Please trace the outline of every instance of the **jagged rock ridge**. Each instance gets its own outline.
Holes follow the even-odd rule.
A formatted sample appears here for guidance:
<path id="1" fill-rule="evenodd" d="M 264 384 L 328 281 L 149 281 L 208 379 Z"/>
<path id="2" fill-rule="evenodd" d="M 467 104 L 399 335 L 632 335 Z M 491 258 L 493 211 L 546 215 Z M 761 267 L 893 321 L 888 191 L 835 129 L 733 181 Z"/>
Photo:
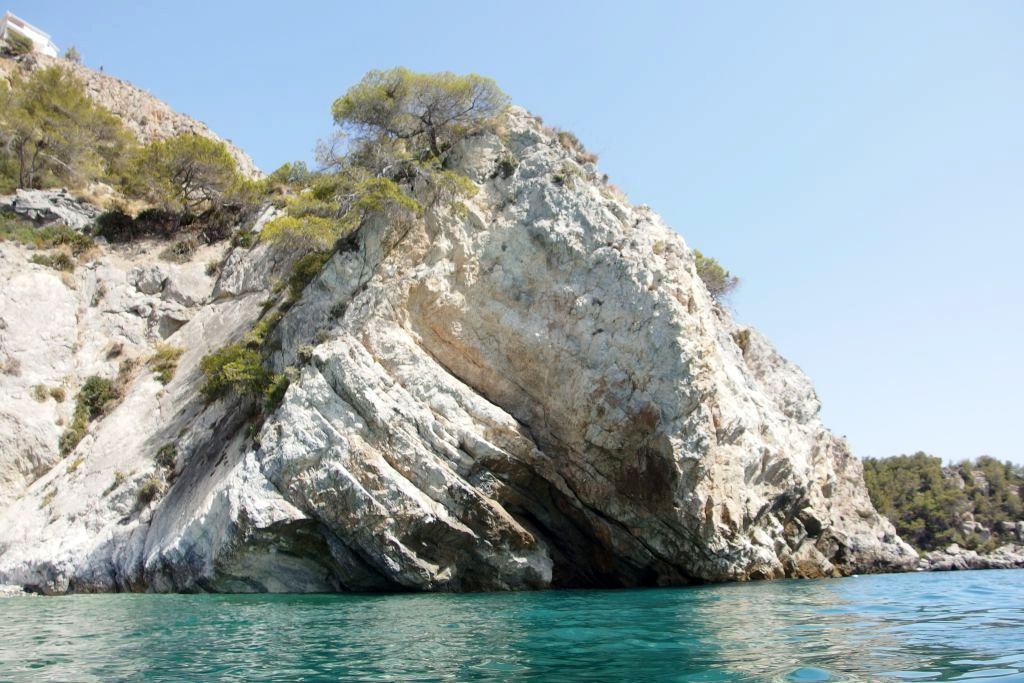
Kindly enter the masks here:
<path id="1" fill-rule="evenodd" d="M 337 252 L 273 331 L 274 365 L 299 367 L 300 376 L 254 436 L 233 400 L 202 404 L 197 365 L 204 352 L 240 337 L 256 320 L 281 255 L 263 246 L 228 253 L 220 274 L 178 314 L 179 326 L 159 326 L 179 276 L 171 272 L 152 293 L 140 292 L 126 255 L 110 253 L 80 278 L 115 289 L 117 299 L 90 313 L 89 285 L 52 295 L 68 300 L 53 326 L 107 335 L 129 320 L 139 354 L 161 337 L 188 350 L 166 389 L 144 372 L 132 382 L 121 405 L 95 425 L 72 455 L 31 469 L 0 518 L 0 581 L 46 590 L 457 590 L 659 585 L 906 569 L 918 559 L 867 499 L 860 463 L 818 420 L 818 401 L 807 378 L 752 329 L 745 334 L 695 276 L 692 251 L 653 211 L 622 202 L 528 113 L 513 107 L 501 135 L 483 134 L 460 143 L 451 164 L 482 187 L 463 213 L 434 208 L 408 226 L 370 220 L 347 249 Z M 23 374 L 59 361 L 104 370 L 101 350 L 60 341 L 22 362 Z M 170 442 L 179 454 L 173 483 L 159 500 L 141 505 L 134 494 L 140 480 L 157 469 L 153 455 Z M 43 278 L 17 249 L 2 247 L 10 277 Z M 19 320 L 6 293 L 0 300 L 1 342 Z M 22 444 L 24 462 L 39 460 L 37 444 Z M 9 420 L 35 414 L 26 402 Z"/>

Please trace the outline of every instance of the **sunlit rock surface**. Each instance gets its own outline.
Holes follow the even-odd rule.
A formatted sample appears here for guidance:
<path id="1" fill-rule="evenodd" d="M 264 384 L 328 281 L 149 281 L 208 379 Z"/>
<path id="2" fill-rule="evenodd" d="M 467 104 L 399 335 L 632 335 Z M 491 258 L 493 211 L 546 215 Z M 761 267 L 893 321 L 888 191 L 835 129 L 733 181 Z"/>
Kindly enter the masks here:
<path id="1" fill-rule="evenodd" d="M 21 360 L 20 376 L 1 375 L 4 478 L 0 483 L 0 581 L 50 592 L 105 590 L 319 591 L 330 590 L 479 590 L 582 586 L 676 585 L 690 582 L 826 576 L 911 568 L 918 558 L 870 504 L 859 461 L 818 420 L 819 403 L 807 378 L 755 331 L 737 325 L 696 277 L 691 249 L 651 209 L 631 206 L 526 112 L 513 108 L 501 133 L 470 138 L 453 151 L 452 163 L 481 186 L 463 211 L 434 208 L 409 225 L 370 221 L 348 249 L 337 252 L 276 329 L 270 342 L 276 371 L 293 365 L 299 374 L 276 411 L 254 424 L 231 399 L 204 404 L 198 362 L 208 351 L 240 338 L 257 320 L 273 277 L 281 277 L 287 258 L 261 247 L 233 250 L 218 277 L 205 276 L 201 262 L 172 267 L 138 254 L 112 252 L 76 274 L 74 290 L 10 245 L 0 250 L 3 281 L 22 283 L 0 292 L 0 352 Z M 143 370 L 130 383 L 125 397 L 65 459 L 57 456 L 58 419 L 68 420 L 77 383 L 89 374 L 117 372 L 108 347 L 145 357 L 162 338 L 186 349 L 174 379 L 165 387 Z M 136 499 L 141 480 L 156 471 L 155 453 L 168 443 L 178 450 L 176 471 L 163 494 L 145 505 Z M 30 385 L 64 379 L 71 398 L 64 404 L 40 404 L 24 394 Z"/>

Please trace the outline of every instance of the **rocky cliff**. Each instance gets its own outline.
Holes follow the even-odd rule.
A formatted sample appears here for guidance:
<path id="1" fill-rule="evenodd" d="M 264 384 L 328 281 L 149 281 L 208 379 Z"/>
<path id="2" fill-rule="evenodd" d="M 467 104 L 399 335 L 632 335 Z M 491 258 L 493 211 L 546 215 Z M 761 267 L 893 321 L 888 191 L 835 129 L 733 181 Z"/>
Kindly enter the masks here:
<path id="1" fill-rule="evenodd" d="M 108 249 L 69 279 L 30 262 L 23 247 L 0 243 L 0 359 L 18 369 L 0 375 L 3 474 L 0 484 L 0 581 L 50 592 L 118 590 L 192 591 L 469 590 L 588 586 L 678 585 L 690 582 L 824 576 L 908 568 L 918 558 L 870 504 L 859 462 L 818 420 L 819 403 L 808 379 L 754 330 L 737 325 L 696 276 L 692 251 L 651 209 L 629 205 L 601 182 L 593 165 L 577 158 L 532 116 L 513 107 L 500 135 L 485 133 L 459 143 L 451 161 L 481 188 L 463 211 L 436 207 L 410 223 L 370 220 L 331 259 L 267 337 L 276 371 L 292 367 L 293 380 L 279 406 L 262 421 L 252 421 L 233 398 L 204 403 L 198 362 L 212 349 L 238 339 L 257 322 L 287 256 L 266 247 L 212 247 L 188 264 L 157 260 L 158 244 Z M 73 397 L 86 376 L 121 373 L 124 397 L 65 458 L 57 455 L 60 424 L 70 419 L 71 403 L 31 397 L 31 386 L 61 386 Z M 172 381 L 162 386 L 145 364 L 159 341 L 185 349 Z M 155 474 L 163 484 L 139 494 Z M 174 464 L 156 462 L 170 449 Z M 219 272 L 204 265 L 221 258 Z"/>

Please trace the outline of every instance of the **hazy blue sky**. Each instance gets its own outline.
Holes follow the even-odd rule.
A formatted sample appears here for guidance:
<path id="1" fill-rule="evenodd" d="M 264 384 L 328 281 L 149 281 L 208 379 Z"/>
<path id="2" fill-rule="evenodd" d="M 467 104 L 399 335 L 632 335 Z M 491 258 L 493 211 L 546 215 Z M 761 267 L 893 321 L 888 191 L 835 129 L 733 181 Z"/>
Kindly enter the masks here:
<path id="1" fill-rule="evenodd" d="M 823 419 L 862 456 L 925 450 L 951 460 L 985 453 L 1022 462 L 1024 285 L 1024 2 L 594 2 L 168 2 L 163 3 L 12 0 L 9 9 L 50 32 L 62 48 L 74 43 L 88 64 L 141 86 L 241 145 L 266 171 L 294 158 L 309 158 L 315 140 L 330 131 L 329 103 L 370 69 L 402 65 L 421 71 L 477 72 L 494 77 L 514 100 L 555 125 L 573 130 L 601 159 L 600 166 L 635 202 L 653 205 L 692 245 L 718 258 L 744 280 L 732 304 L 740 320 L 757 326 L 812 377 L 824 402 Z"/>

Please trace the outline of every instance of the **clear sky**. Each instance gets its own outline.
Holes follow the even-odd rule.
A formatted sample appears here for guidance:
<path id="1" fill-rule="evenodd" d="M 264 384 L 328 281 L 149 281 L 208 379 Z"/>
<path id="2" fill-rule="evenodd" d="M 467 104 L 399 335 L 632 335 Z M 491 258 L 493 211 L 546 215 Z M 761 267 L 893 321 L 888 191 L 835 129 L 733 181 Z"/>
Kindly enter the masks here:
<path id="1" fill-rule="evenodd" d="M 421 71 L 477 72 L 494 77 L 513 99 L 552 124 L 572 130 L 601 158 L 600 167 L 637 203 L 651 204 L 692 245 L 716 257 L 743 279 L 732 305 L 739 320 L 755 325 L 813 378 L 824 404 L 823 419 L 863 457 L 924 450 L 950 460 L 986 454 L 1023 463 L 1024 385 L 1024 66 L 1024 1 L 912 2 L 485 2 L 101 2 L 9 0 L 10 10 L 51 33 L 61 49 L 74 43 L 88 64 L 145 88 L 245 148 L 266 171 L 295 158 L 311 158 L 314 141 L 330 131 L 329 104 L 370 69 L 401 65 Z"/>

